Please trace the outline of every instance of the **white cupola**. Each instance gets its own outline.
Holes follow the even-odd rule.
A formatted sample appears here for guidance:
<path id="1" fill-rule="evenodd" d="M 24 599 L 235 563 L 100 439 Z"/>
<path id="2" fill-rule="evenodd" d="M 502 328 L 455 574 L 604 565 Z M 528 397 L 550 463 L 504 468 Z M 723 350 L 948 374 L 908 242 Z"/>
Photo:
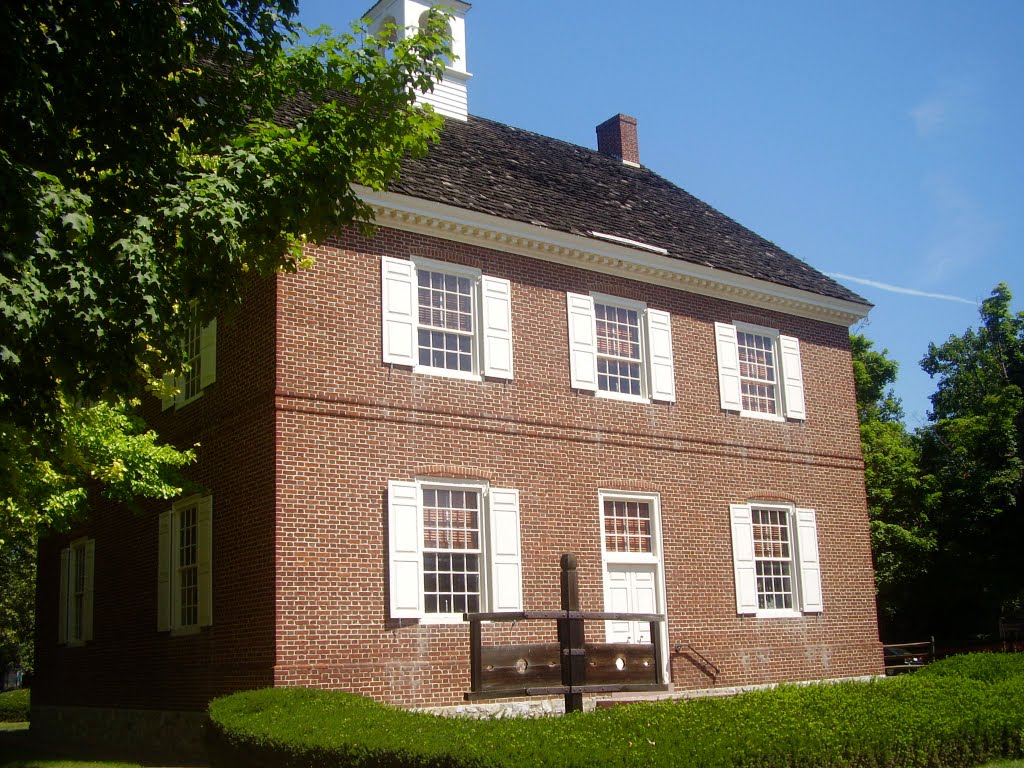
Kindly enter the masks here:
<path id="1" fill-rule="evenodd" d="M 458 0 L 444 0 L 438 3 L 427 0 L 380 0 L 363 16 L 370 21 L 369 31 L 375 35 L 385 23 L 394 23 L 399 29 L 402 36 L 414 33 L 431 7 L 442 7 L 451 13 L 449 24 L 452 41 L 453 61 L 448 61 L 442 81 L 435 84 L 433 92 L 420 94 L 420 101 L 431 104 L 439 114 L 465 121 L 468 115 L 467 83 L 472 76 L 467 69 L 465 16 L 472 4 Z"/>

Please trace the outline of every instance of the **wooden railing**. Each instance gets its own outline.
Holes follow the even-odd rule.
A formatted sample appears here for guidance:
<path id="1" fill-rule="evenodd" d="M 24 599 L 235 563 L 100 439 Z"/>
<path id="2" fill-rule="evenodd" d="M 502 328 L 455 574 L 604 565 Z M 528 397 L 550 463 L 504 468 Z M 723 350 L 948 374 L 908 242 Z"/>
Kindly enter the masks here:
<path id="1" fill-rule="evenodd" d="M 513 612 L 465 613 L 464 620 L 470 622 L 470 656 L 471 690 L 464 695 L 467 700 L 472 700 L 541 695 L 564 695 L 566 712 L 582 711 L 582 695 L 588 693 L 663 691 L 669 687 L 662 681 L 661 668 L 665 657 L 660 626 L 664 619 L 663 615 L 580 611 L 579 605 L 576 556 L 568 553 L 561 558 L 561 609 Z M 483 622 L 518 622 L 530 620 L 555 620 L 558 642 L 504 645 L 483 645 Z M 649 624 L 652 643 L 585 643 L 585 624 L 587 620 L 644 622 Z"/>
<path id="2" fill-rule="evenodd" d="M 926 665 L 935 659 L 935 642 L 933 637 L 928 641 L 883 645 L 885 675 L 890 675 L 914 671 Z"/>

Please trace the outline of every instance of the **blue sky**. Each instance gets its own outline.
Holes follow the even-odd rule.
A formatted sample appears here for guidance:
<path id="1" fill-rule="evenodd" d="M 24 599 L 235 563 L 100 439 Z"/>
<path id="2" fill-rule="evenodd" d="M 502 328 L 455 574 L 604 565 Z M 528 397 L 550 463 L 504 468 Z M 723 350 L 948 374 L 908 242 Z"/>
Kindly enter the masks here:
<path id="1" fill-rule="evenodd" d="M 977 304 L 1002 280 L 1015 292 L 1015 310 L 1024 306 L 1024 2 L 1017 0 L 861 0 L 855 3 L 751 0 L 625 3 L 477 0 L 467 18 L 470 113 L 594 148 L 596 125 L 620 111 L 638 118 L 641 162 L 876 304 L 862 331 L 901 364 L 897 386 L 911 427 L 925 421 L 934 384 L 917 365 L 931 341 L 939 342 L 977 323 Z M 309 26 L 325 23 L 341 30 L 373 5 L 371 0 L 300 0 L 300 19 Z"/>

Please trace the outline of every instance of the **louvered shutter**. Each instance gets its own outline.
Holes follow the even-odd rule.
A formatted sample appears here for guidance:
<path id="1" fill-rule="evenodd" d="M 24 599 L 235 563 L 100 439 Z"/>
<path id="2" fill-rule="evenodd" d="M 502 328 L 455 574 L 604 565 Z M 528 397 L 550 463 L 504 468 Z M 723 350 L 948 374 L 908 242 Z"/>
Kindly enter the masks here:
<path id="1" fill-rule="evenodd" d="M 513 351 L 512 332 L 511 287 L 510 282 L 505 279 L 484 276 L 481 281 L 482 295 L 483 339 L 483 364 L 482 369 L 485 376 L 504 379 L 513 379 Z"/>
<path id="2" fill-rule="evenodd" d="M 752 517 L 749 505 L 730 505 L 730 511 L 737 609 L 738 614 L 755 614 L 758 608 L 755 559 L 754 558 Z"/>
<path id="3" fill-rule="evenodd" d="M 668 312 L 648 308 L 646 312 L 648 355 L 650 371 L 650 395 L 652 400 L 674 402 L 676 398 L 675 391 L 673 353 L 671 329 L 671 318 Z"/>
<path id="4" fill-rule="evenodd" d="M 716 345 L 721 409 L 739 412 L 742 408 L 737 333 L 734 325 L 715 322 Z"/>
<path id="5" fill-rule="evenodd" d="M 171 627 L 171 544 L 172 540 L 171 527 L 173 515 L 173 511 L 167 511 L 160 514 L 159 518 L 158 539 L 158 583 L 157 587 L 158 631 L 168 631 Z"/>
<path id="6" fill-rule="evenodd" d="M 91 641 L 93 637 L 94 576 L 95 560 L 95 539 L 88 539 L 83 548 L 85 561 L 84 566 L 84 583 L 82 625 L 82 641 Z"/>
<path id="7" fill-rule="evenodd" d="M 592 392 L 597 390 L 597 355 L 594 304 L 592 297 L 585 295 L 567 293 L 568 327 L 571 387 Z"/>
<path id="8" fill-rule="evenodd" d="M 389 486 L 388 522 L 389 526 L 390 603 L 390 615 L 394 618 L 421 618 L 424 613 L 423 584 L 422 568 L 423 524 L 419 490 L 415 482 L 390 481 Z"/>
<path id="9" fill-rule="evenodd" d="M 816 512 L 811 509 L 796 509 L 798 556 L 800 575 L 801 610 L 807 613 L 819 613 L 823 611 L 822 587 L 816 527 Z"/>
<path id="10" fill-rule="evenodd" d="M 416 364 L 417 295 L 415 269 L 414 264 L 410 261 L 384 256 L 382 260 L 382 328 L 383 362 L 411 366 Z"/>
<path id="11" fill-rule="evenodd" d="M 69 595 L 70 561 L 71 553 L 70 548 L 61 549 L 60 568 L 59 601 L 58 632 L 58 643 L 67 643 L 68 616 L 69 610 Z"/>
<path id="12" fill-rule="evenodd" d="M 200 388 L 205 388 L 216 381 L 216 349 L 217 321 L 215 317 L 210 323 L 203 328 L 200 334 Z"/>
<path id="13" fill-rule="evenodd" d="M 521 549 L 519 498 L 518 490 L 492 488 L 490 492 L 490 569 L 494 611 L 523 611 L 521 577 L 522 560 Z"/>
<path id="14" fill-rule="evenodd" d="M 202 627 L 212 626 L 212 497 L 208 496 L 201 499 L 198 504 L 197 521 L 198 534 L 197 549 L 198 602 L 199 624 Z"/>
<path id="15" fill-rule="evenodd" d="M 806 415 L 800 351 L 798 339 L 788 336 L 780 335 L 779 340 L 781 355 L 785 413 L 788 418 L 801 420 L 806 419 Z"/>

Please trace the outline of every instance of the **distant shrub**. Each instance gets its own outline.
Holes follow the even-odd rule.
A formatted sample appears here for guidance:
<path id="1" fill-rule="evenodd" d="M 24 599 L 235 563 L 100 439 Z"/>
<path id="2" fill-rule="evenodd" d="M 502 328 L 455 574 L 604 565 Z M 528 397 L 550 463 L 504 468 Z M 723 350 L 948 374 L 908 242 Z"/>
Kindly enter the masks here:
<path id="1" fill-rule="evenodd" d="M 992 683 L 1015 678 L 1024 678 L 1024 654 L 988 653 L 975 653 L 950 657 L 924 667 L 919 674 L 963 678 Z"/>
<path id="2" fill-rule="evenodd" d="M 401 710 L 350 694 L 303 689 L 272 689 L 240 693 L 211 702 L 210 712 L 214 736 L 213 765 L 217 767 L 295 768 L 312 766 L 366 768 L 506 768 L 516 766 L 650 768 L 688 765 L 722 768 L 966 768 L 994 758 L 1024 756 L 1024 676 L 984 677 L 945 672 L 936 664 L 937 672 L 868 682 L 783 687 L 726 698 L 637 704 L 566 717 L 528 720 L 471 720 L 442 718 Z"/>
<path id="3" fill-rule="evenodd" d="M 0 693 L 0 722 L 17 722 L 29 720 L 30 702 L 30 691 L 26 689 L 19 689 Z"/>

